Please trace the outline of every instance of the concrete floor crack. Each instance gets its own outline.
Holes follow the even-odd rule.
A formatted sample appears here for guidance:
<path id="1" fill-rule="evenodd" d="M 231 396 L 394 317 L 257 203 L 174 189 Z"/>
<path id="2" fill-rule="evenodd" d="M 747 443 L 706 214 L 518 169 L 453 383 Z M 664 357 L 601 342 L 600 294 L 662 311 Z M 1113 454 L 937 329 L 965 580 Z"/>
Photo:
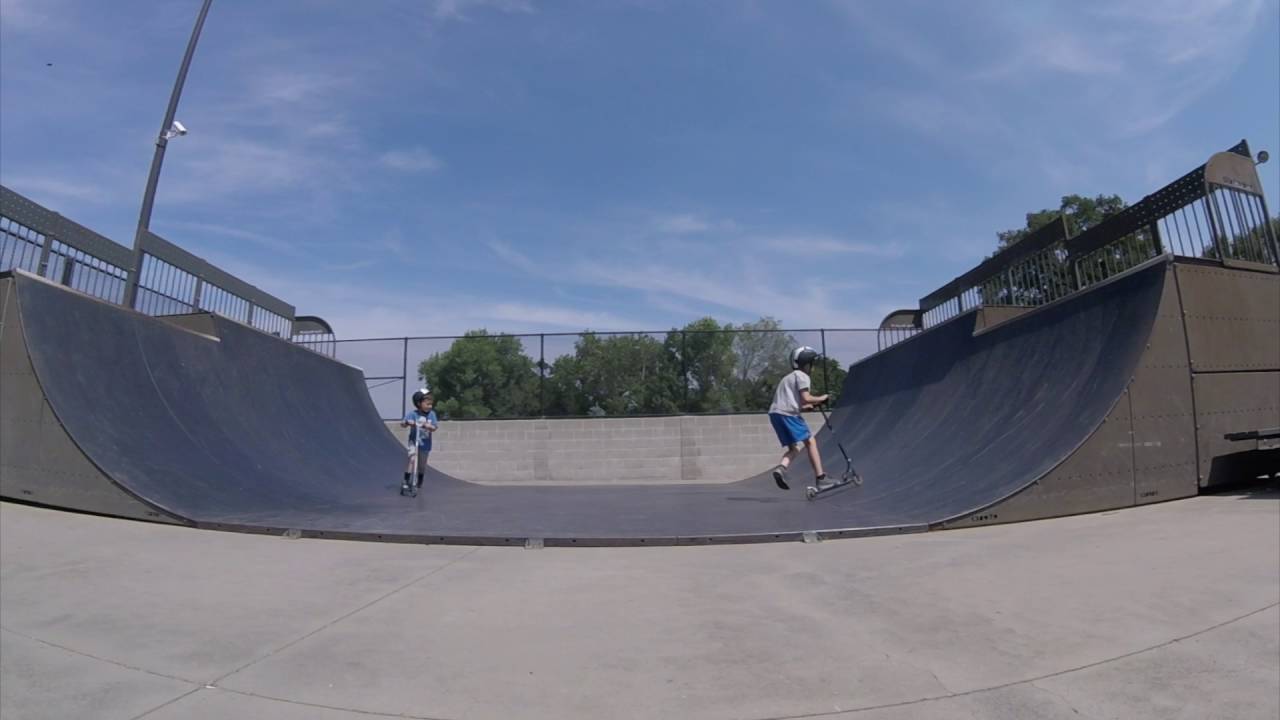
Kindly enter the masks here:
<path id="1" fill-rule="evenodd" d="M 478 552 L 482 548 L 476 547 L 455 558 L 410 581 L 399 586 L 299 637 L 208 682 L 209 685 L 217 686 L 223 681 L 302 642 L 350 617 L 367 609 L 447 569 Z"/>
<path id="2" fill-rule="evenodd" d="M 1062 694 L 1035 682 L 1030 682 L 1030 686 L 1036 689 L 1044 692 L 1056 698 L 1065 704 L 1073 712 L 1084 720 L 1097 720 L 1092 716 L 1084 713 Z"/>
<path id="3" fill-rule="evenodd" d="M 954 691 L 950 690 L 934 671 L 929 668 L 910 661 L 899 658 L 895 658 L 886 652 L 884 653 L 887 660 L 904 665 L 929 674 L 937 684 L 943 691 L 946 696 L 955 695 Z"/>

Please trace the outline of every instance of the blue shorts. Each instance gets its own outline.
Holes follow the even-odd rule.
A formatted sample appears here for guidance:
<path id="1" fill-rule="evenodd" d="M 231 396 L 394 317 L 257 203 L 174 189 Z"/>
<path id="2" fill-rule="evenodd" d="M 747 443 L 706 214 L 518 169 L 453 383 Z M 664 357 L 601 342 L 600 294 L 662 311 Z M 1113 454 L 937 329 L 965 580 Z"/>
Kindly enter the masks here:
<path id="1" fill-rule="evenodd" d="M 775 432 L 782 446 L 789 447 L 806 440 L 811 436 L 807 423 L 800 417 L 774 413 L 770 413 L 769 418 Z"/>

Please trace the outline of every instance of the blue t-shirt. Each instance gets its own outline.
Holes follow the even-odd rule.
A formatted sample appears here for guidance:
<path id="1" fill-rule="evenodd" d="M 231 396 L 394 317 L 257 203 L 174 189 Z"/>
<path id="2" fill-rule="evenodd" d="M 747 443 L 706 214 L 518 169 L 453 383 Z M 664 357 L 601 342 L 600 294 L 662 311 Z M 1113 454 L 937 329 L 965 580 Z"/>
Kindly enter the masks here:
<path id="1" fill-rule="evenodd" d="M 436 414 L 433 410 L 424 414 L 420 410 L 414 409 L 409 412 L 404 418 L 404 422 L 410 424 L 408 440 L 412 442 L 418 433 L 417 422 L 420 417 L 425 417 L 428 425 L 438 427 L 438 422 Z M 423 432 L 419 438 L 417 438 L 419 451 L 430 451 L 432 447 L 432 432 Z"/>

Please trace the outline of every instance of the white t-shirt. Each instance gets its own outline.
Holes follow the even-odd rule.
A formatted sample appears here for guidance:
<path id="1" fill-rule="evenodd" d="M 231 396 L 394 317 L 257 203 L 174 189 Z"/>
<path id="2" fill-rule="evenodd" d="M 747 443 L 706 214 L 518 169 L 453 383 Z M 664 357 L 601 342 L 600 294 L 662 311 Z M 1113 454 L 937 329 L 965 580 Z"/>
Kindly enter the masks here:
<path id="1" fill-rule="evenodd" d="M 799 417 L 801 413 L 801 392 L 811 387 L 810 377 L 801 370 L 795 370 L 782 378 L 776 389 L 774 399 L 768 412 Z"/>

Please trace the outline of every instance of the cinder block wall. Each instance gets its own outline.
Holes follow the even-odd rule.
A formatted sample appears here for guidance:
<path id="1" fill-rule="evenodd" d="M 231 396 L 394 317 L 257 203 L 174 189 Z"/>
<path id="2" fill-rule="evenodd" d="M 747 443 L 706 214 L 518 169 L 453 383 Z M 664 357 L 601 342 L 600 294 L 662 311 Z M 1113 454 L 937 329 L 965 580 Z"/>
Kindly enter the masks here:
<path id="1" fill-rule="evenodd" d="M 765 413 L 748 415 L 472 421 L 444 421 L 436 434 L 430 463 L 444 472 L 469 481 L 498 484 L 628 484 L 719 483 L 736 481 L 769 469 L 782 453 Z M 822 419 L 819 413 L 805 413 L 812 432 L 821 428 Z M 404 443 L 406 431 L 393 421 L 387 427 Z"/>

